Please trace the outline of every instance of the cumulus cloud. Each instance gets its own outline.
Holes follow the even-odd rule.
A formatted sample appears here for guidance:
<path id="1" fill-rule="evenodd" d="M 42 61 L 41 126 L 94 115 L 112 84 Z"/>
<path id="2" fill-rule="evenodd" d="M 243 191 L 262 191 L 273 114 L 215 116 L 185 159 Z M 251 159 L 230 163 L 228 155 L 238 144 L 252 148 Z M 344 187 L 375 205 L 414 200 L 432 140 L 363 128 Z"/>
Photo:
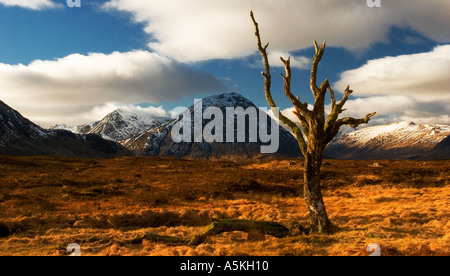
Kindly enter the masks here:
<path id="1" fill-rule="evenodd" d="M 213 59 L 226 59 L 247 56 L 255 52 L 254 30 L 248 12 L 253 10 L 261 28 L 262 39 L 271 43 L 270 51 L 290 52 L 311 47 L 313 40 L 321 41 L 327 40 L 329 46 L 343 47 L 352 50 L 359 50 L 367 48 L 373 43 L 386 41 L 390 27 L 394 26 L 411 28 L 425 36 L 439 42 L 450 42 L 450 35 L 448 10 L 450 0 L 433 1 L 411 0 L 382 1 L 382 8 L 369 8 L 365 0 L 285 0 L 281 1 L 265 0 L 229 0 L 225 1 L 195 0 L 186 1 L 182 0 L 150 1 L 134 0 L 111 0 L 104 5 L 105 10 L 117 10 L 132 13 L 134 21 L 146 24 L 145 31 L 152 37 L 147 46 L 163 55 L 172 57 L 183 62 L 192 62 Z"/>
<path id="2" fill-rule="evenodd" d="M 29 117 L 33 122 L 38 123 L 45 127 L 49 127 L 54 125 L 63 123 L 69 126 L 75 126 L 87 123 L 91 123 L 100 120 L 110 113 L 118 109 L 125 110 L 142 116 L 149 115 L 160 117 L 170 117 L 167 111 L 161 106 L 156 107 L 152 106 L 146 107 L 142 107 L 138 105 L 128 104 L 122 104 L 110 102 L 99 105 L 83 105 L 73 106 L 69 105 L 60 107 L 42 110 L 44 109 L 34 106 L 26 106 L 26 112 L 32 114 L 32 118 Z M 59 115 L 55 118 L 54 119 L 55 114 Z"/>
<path id="3" fill-rule="evenodd" d="M 375 125 L 388 124 L 400 121 L 405 121 L 414 122 L 420 124 L 450 124 L 450 101 L 437 101 L 423 102 L 408 96 L 392 95 L 394 96 L 377 96 L 365 98 L 360 98 L 351 100 L 346 103 L 347 110 L 341 116 L 345 117 L 349 116 L 352 117 L 363 118 L 368 113 L 373 112 L 377 112 L 376 116 L 372 118 L 370 125 Z M 367 125 L 363 125 L 360 127 L 364 127 Z"/>
<path id="4" fill-rule="evenodd" d="M 390 123 L 398 120 L 412 121 L 419 123 L 435 123 L 450 124 L 450 80 L 449 76 L 450 70 L 450 44 L 437 47 L 430 52 L 392 57 L 387 57 L 369 61 L 360 68 L 343 72 L 340 79 L 334 86 L 342 92 L 349 83 L 354 92 L 354 96 L 366 97 L 352 100 L 346 104 L 348 111 L 342 115 L 363 117 L 367 111 L 377 111 L 378 115 L 372 119 L 374 124 Z"/>
<path id="5" fill-rule="evenodd" d="M 278 67 L 284 67 L 284 65 L 280 58 L 281 57 L 286 60 L 286 59 L 290 57 L 291 61 L 291 68 L 307 69 L 311 67 L 312 59 L 304 56 L 296 56 L 289 54 L 291 53 L 280 51 L 271 51 L 269 55 L 269 61 L 271 65 L 271 66 Z M 262 65 L 262 61 L 260 61 L 261 63 Z M 257 66 L 260 67 L 262 66 Z"/>
<path id="6" fill-rule="evenodd" d="M 101 119 L 110 113 L 118 109 L 124 110 L 144 117 L 148 116 L 163 117 L 170 117 L 169 113 L 161 106 L 155 107 L 154 106 L 144 107 L 132 104 L 106 103 L 102 105 L 96 106 L 87 112 L 79 114 L 79 116 L 83 116 L 87 119 L 83 122 L 90 122 L 88 119 L 96 118 Z"/>
<path id="7" fill-rule="evenodd" d="M 6 6 L 16 6 L 29 9 L 36 10 L 40 10 L 50 8 L 55 8 L 60 6 L 62 5 L 54 3 L 50 0 L 0 0 L 0 4 L 2 4 Z"/>
<path id="8" fill-rule="evenodd" d="M 14 65 L 0 64 L 0 99 L 21 112 L 26 116 L 46 126 L 56 123 L 76 124 L 85 123 L 89 114 L 96 114 L 98 108 L 105 107 L 105 103 L 130 104 L 144 103 L 157 104 L 166 101 L 175 101 L 184 96 L 190 96 L 227 90 L 223 82 L 209 73 L 199 72 L 194 71 L 168 58 L 145 51 L 134 51 L 123 53 L 115 52 L 110 54 L 94 53 L 87 55 L 73 54 L 66 57 L 54 60 L 37 60 L 27 65 Z"/>
<path id="9" fill-rule="evenodd" d="M 292 54 L 288 52 L 280 51 L 271 51 L 269 54 L 269 62 L 271 67 L 280 67 L 284 68 L 284 65 L 280 58 L 286 59 L 290 58 L 291 62 L 291 68 L 306 69 L 310 69 L 311 67 L 312 59 L 304 56 L 297 56 Z M 259 53 L 246 58 L 245 57 L 246 65 L 252 68 L 257 68 L 259 69 L 264 67 L 263 61 Z"/>
<path id="10" fill-rule="evenodd" d="M 449 76 L 450 70 L 450 45 L 443 45 L 435 48 L 431 52 L 382 58 L 368 61 L 366 64 L 359 68 L 341 73 L 341 78 L 336 84 L 337 88 L 343 91 L 348 84 L 361 96 L 386 95 L 404 95 L 425 101 L 440 100 L 445 99 L 450 101 L 450 80 Z"/>

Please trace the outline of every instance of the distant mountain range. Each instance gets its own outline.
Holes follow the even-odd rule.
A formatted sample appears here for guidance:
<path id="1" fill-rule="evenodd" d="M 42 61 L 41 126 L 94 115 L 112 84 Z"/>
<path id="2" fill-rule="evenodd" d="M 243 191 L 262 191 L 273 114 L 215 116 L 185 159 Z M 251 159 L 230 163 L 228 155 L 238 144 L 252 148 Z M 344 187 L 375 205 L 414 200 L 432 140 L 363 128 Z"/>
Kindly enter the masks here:
<path id="1" fill-rule="evenodd" d="M 450 159 L 449 150 L 449 144 L 450 126 L 445 125 L 425 124 L 416 124 L 412 122 L 397 122 L 392 124 L 370 127 L 365 128 L 344 134 L 336 139 L 328 147 L 325 152 L 325 156 L 329 158 L 344 159 Z"/>
<path id="2" fill-rule="evenodd" d="M 1 101 L 0 102 L 0 154 L 20 156 L 45 155 L 53 155 L 69 157 L 90 158 L 105 158 L 131 155 L 132 153 L 117 143 L 105 140 L 96 135 L 85 135 L 75 134 L 69 131 L 63 130 L 47 130 L 40 127 L 30 121 Z"/>
<path id="3" fill-rule="evenodd" d="M 64 125 L 55 125 L 50 129 L 63 129 L 71 131 L 75 133 L 84 134 L 95 134 L 100 136 L 104 139 L 118 142 L 133 136 L 141 132 L 158 127 L 167 122 L 170 121 L 170 118 L 158 117 L 142 112 L 132 112 L 122 109 L 118 109 L 109 114 L 100 121 L 89 124 L 84 124 L 79 126 L 71 127 Z"/>
<path id="4" fill-rule="evenodd" d="M 246 134 L 246 142 L 240 143 L 174 142 L 171 136 L 172 128 L 181 121 L 181 116 L 173 119 L 119 109 L 109 114 L 100 121 L 73 127 L 62 125 L 57 125 L 48 130 L 38 126 L 22 116 L 16 111 L 0 101 L 0 154 L 17 155 L 54 155 L 74 157 L 105 158 L 129 155 L 150 156 L 169 156 L 192 159 L 229 160 L 240 160 L 264 158 L 288 158 L 301 156 L 296 139 L 285 128 L 280 128 L 280 148 L 275 154 L 261 154 L 261 146 L 266 144 L 259 140 L 255 143 L 248 142 L 248 128 Z M 450 125 L 419 125 L 408 122 L 398 122 L 388 125 L 369 127 L 354 131 L 344 131 L 329 145 L 325 152 L 325 158 L 342 159 L 450 159 Z M 202 101 L 202 110 L 211 107 L 217 107 L 225 114 L 226 109 L 232 107 L 241 107 L 245 109 L 256 106 L 250 101 L 237 93 L 229 93 L 205 98 Z M 187 110 L 194 118 L 194 105 Z M 211 120 L 203 120 L 202 129 Z M 269 126 L 276 121 L 269 120 Z M 191 133 L 195 132 L 192 125 Z"/>
<path id="5" fill-rule="evenodd" d="M 187 142 L 175 143 L 171 136 L 172 128 L 180 121 L 181 116 L 175 119 L 139 114 L 119 109 L 109 114 L 100 121 L 73 127 L 64 125 L 56 125 L 48 130 L 43 129 L 21 116 L 19 113 L 4 105 L 7 111 L 0 122 L 8 126 L 19 126 L 26 125 L 31 131 L 23 131 L 17 127 L 13 128 L 9 127 L 5 134 L 0 136 L 0 154 L 25 155 L 55 155 L 84 157 L 115 157 L 114 153 L 104 156 L 92 148 L 93 152 L 85 153 L 76 146 L 73 141 L 86 141 L 95 140 L 99 149 L 105 150 L 105 147 L 113 146 L 117 147 L 117 155 L 121 156 L 126 153 L 143 156 L 170 156 L 189 159 L 232 160 L 243 160 L 259 158 L 277 158 L 297 157 L 301 154 L 295 139 L 286 129 L 280 128 L 279 143 L 279 150 L 273 154 L 261 154 L 261 146 L 267 144 L 260 141 L 254 142 L 249 142 L 247 128 L 245 142 L 222 143 L 216 142 L 212 143 L 202 142 Z M 211 107 L 217 107 L 225 114 L 227 107 L 241 107 L 245 109 L 256 106 L 250 101 L 236 93 L 230 93 L 204 98 L 203 101 L 202 110 Z M 189 111 L 193 118 L 194 106 L 190 106 Z M 202 130 L 209 121 L 202 120 Z M 269 119 L 268 128 L 276 121 Z M 14 139 L 8 139 L 9 132 Z M 72 140 L 66 141 L 70 135 Z M 192 125 L 191 133 L 195 132 Z M 18 141 L 27 141 L 24 144 Z M 60 138 L 66 136 L 66 140 Z M 79 156 L 75 152 L 80 152 Z"/>

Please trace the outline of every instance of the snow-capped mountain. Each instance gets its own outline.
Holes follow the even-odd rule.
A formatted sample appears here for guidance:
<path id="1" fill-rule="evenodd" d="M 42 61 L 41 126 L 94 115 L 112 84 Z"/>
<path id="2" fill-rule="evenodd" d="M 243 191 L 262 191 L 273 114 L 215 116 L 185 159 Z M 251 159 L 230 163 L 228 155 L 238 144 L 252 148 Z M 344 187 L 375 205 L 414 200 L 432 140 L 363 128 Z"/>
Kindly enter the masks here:
<path id="1" fill-rule="evenodd" d="M 325 152 L 325 156 L 330 158 L 347 159 L 418 159 L 432 151 L 438 144 L 450 135 L 450 126 L 446 125 L 422 124 L 417 124 L 410 122 L 398 122 L 393 124 L 370 127 L 344 134 L 329 145 Z"/>
<path id="2" fill-rule="evenodd" d="M 43 155 L 53 155 L 71 157 L 104 158 L 131 155 L 131 153 L 115 142 L 105 140 L 96 135 L 77 135 L 65 130 L 48 130 L 42 128 L 25 118 L 19 113 L 1 101 L 0 102 L 0 154 L 4 154 L 20 156 Z"/>
<path id="3" fill-rule="evenodd" d="M 46 138 L 48 136 L 45 130 L 30 121 L 1 101 L 0 102 L 0 147 L 5 147 L 7 143 L 11 142 L 20 136 L 25 136 L 34 139 Z"/>
<path id="4" fill-rule="evenodd" d="M 92 128 L 86 133 L 91 134 L 96 134 L 105 139 L 117 142 L 131 137 L 139 133 L 159 126 L 169 121 L 169 118 L 159 117 L 142 112 L 132 112 L 121 109 L 118 109 L 109 114 L 99 122 L 92 126 Z"/>
<path id="5" fill-rule="evenodd" d="M 260 154 L 262 144 L 259 139 L 257 143 L 249 143 L 248 122 L 246 122 L 246 142 L 236 142 L 223 143 L 217 142 L 209 143 L 203 140 L 203 142 L 184 142 L 178 143 L 174 142 L 171 136 L 172 128 L 181 120 L 182 116 L 181 116 L 160 126 L 138 134 L 121 142 L 126 148 L 135 152 L 139 155 L 156 156 L 170 156 L 194 159 L 207 159 L 214 160 L 218 159 L 239 160 L 263 157 L 267 157 L 269 155 Z M 244 109 L 251 107 L 257 108 L 253 103 L 239 94 L 235 93 L 229 93 L 209 97 L 202 99 L 202 110 L 212 107 L 218 107 L 224 115 L 227 107 L 241 107 Z M 296 139 L 287 131 L 281 127 L 279 129 L 280 133 L 279 140 L 280 144 L 278 152 L 272 155 L 272 157 L 296 157 L 301 155 Z M 194 105 L 189 108 L 190 117 L 194 119 Z M 208 123 L 212 120 L 203 120 L 202 130 Z M 194 125 L 192 122 L 191 129 L 192 136 L 194 132 Z M 269 125 L 277 122 L 270 120 Z M 225 116 L 224 117 L 224 128 L 226 125 Z M 235 141 L 237 134 L 235 129 Z"/>
<path id="6" fill-rule="evenodd" d="M 50 128 L 50 129 L 55 130 L 64 130 L 69 131 L 76 134 L 88 134 L 99 122 L 99 121 L 88 124 L 84 124 L 77 126 L 68 126 L 64 124 L 58 124 L 51 127 Z"/>
<path id="7" fill-rule="evenodd" d="M 0 154 L 19 155 L 51 155 L 96 158 L 113 157 L 134 154 L 148 156 L 170 156 L 194 159 L 220 159 L 237 160 L 268 157 L 260 153 L 262 142 L 250 143 L 248 138 L 249 134 L 249 123 L 247 118 L 246 127 L 245 142 L 219 143 L 195 142 L 174 142 L 171 135 L 173 127 L 179 123 L 182 116 L 172 119 L 137 114 L 123 110 L 117 110 L 108 115 L 102 121 L 73 128 L 58 124 L 49 130 L 40 127 L 27 119 L 4 103 L 0 101 Z M 388 125 L 369 127 L 354 131 L 343 130 L 328 147 L 325 152 L 325 158 L 350 159 L 450 159 L 450 126 L 427 124 L 420 125 L 408 122 L 398 122 Z M 241 107 L 245 109 L 255 106 L 252 102 L 236 93 L 228 93 L 202 99 L 202 112 L 209 107 L 218 107 L 225 115 L 227 107 Z M 270 155 L 272 157 L 296 157 L 301 156 L 296 139 L 290 133 L 280 126 L 280 145 L 277 153 Z M 194 119 L 194 105 L 187 110 Z M 203 120 L 202 130 L 212 120 Z M 191 126 L 192 137 L 194 132 L 194 122 Z M 234 130 L 235 142 L 238 133 Z M 124 147 L 115 142 L 111 140 L 119 141 Z M 269 128 L 271 123 L 277 123 L 270 119 Z M 90 134 L 74 134 L 73 132 L 84 133 Z M 227 122 L 224 117 L 224 127 Z M 99 135 L 109 139 L 102 139 Z"/>

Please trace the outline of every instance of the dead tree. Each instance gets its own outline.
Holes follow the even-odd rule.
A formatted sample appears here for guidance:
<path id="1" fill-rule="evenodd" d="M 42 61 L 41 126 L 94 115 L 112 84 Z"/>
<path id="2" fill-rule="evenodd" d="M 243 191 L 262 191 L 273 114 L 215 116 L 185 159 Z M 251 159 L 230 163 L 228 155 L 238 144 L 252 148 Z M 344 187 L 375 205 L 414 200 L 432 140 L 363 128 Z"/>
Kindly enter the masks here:
<path id="1" fill-rule="evenodd" d="M 250 233 L 254 231 L 280 238 L 316 232 L 321 233 L 332 233 L 335 228 L 329 220 L 323 200 L 320 182 L 320 171 L 322 163 L 323 152 L 327 146 L 337 134 L 341 126 L 346 125 L 356 127 L 364 123 L 368 123 L 375 113 L 368 114 L 364 119 L 357 119 L 349 117 L 339 119 L 339 115 L 344 111 L 343 107 L 353 91 L 348 87 L 345 91 L 343 99 L 338 103 L 335 98 L 335 94 L 330 85 L 327 78 L 320 86 L 316 85 L 318 66 L 325 49 L 325 42 L 319 47 L 314 40 L 316 54 L 313 60 L 311 74 L 310 87 L 315 99 L 313 110 L 309 110 L 307 102 L 301 102 L 299 97 L 295 97 L 291 90 L 291 78 L 290 57 L 286 60 L 281 59 L 285 66 L 286 74 L 282 76 L 284 80 L 284 93 L 291 101 L 295 108 L 294 114 L 298 117 L 298 125 L 280 112 L 279 120 L 291 128 L 298 141 L 298 144 L 305 158 L 303 192 L 310 219 L 310 228 L 304 228 L 297 222 L 292 222 L 286 226 L 280 223 L 263 221 L 237 220 L 215 220 L 198 235 L 188 238 L 183 238 L 159 235 L 151 233 L 144 233 L 130 240 L 131 243 L 141 243 L 143 239 L 175 245 L 188 245 L 195 246 L 204 242 L 207 238 L 224 232 L 241 231 Z M 272 108 L 277 108 L 271 93 L 271 79 L 270 68 L 267 50 L 269 43 L 263 47 L 257 22 L 251 11 L 251 15 L 256 31 L 257 44 L 264 61 L 264 70 L 262 74 L 265 80 L 265 93 L 267 101 Z M 325 97 L 328 90 L 330 95 L 332 107 L 331 113 L 325 119 Z"/>
<path id="2" fill-rule="evenodd" d="M 331 142 L 338 132 L 341 126 L 348 125 L 355 128 L 361 124 L 367 123 L 376 113 L 369 114 L 363 119 L 357 119 L 349 117 L 339 119 L 339 115 L 344 111 L 343 107 L 353 91 L 349 87 L 345 90 L 343 98 L 340 102 L 336 101 L 335 94 L 327 78 L 319 87 L 317 84 L 317 78 L 318 66 L 324 53 L 326 42 L 319 47 L 314 40 L 315 53 L 312 64 L 310 83 L 310 87 L 315 99 L 313 110 L 309 110 L 307 102 L 301 102 L 299 97 L 295 97 L 291 90 L 291 76 L 290 57 L 286 60 L 281 58 L 286 70 L 286 75 L 282 75 L 284 82 L 284 92 L 286 96 L 292 103 L 295 109 L 294 113 L 298 119 L 298 125 L 280 112 L 279 118 L 281 122 L 290 127 L 298 141 L 300 149 L 305 159 L 304 172 L 304 185 L 303 189 L 304 197 L 309 214 L 311 229 L 314 232 L 325 233 L 333 232 L 333 227 L 328 217 L 322 196 L 320 180 L 320 173 L 322 162 L 323 153 L 327 145 Z M 264 72 L 261 73 L 265 80 L 265 95 L 269 105 L 273 108 L 277 107 L 273 99 L 271 91 L 271 78 L 268 54 L 267 50 L 269 43 L 263 46 L 258 25 L 254 17 L 253 12 L 251 12 L 251 18 L 255 26 L 258 50 L 260 51 L 264 62 Z M 328 90 L 331 99 L 332 109 L 326 120 L 325 109 L 325 97 Z"/>
<path id="3" fill-rule="evenodd" d="M 226 232 L 240 231 L 250 233 L 254 231 L 264 235 L 270 235 L 277 238 L 281 238 L 289 236 L 298 235 L 308 233 L 306 229 L 299 225 L 298 222 L 292 222 L 286 226 L 276 222 L 258 221 L 244 220 L 222 219 L 221 220 L 213 219 L 213 222 L 204 229 L 201 233 L 190 238 L 183 238 L 168 236 L 163 236 L 152 233 L 144 233 L 139 235 L 128 241 L 133 244 L 137 244 L 142 243 L 143 240 L 150 240 L 154 242 L 159 242 L 171 245 L 185 245 L 196 246 L 205 242 L 207 238 L 213 236 Z"/>

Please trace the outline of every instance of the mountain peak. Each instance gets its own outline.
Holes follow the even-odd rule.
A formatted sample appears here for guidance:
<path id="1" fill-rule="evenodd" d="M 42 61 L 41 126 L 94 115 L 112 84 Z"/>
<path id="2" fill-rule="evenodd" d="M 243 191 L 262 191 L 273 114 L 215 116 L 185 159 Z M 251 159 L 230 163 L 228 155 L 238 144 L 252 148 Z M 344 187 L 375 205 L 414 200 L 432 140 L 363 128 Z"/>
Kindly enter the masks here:
<path id="1" fill-rule="evenodd" d="M 110 141 L 106 141 L 95 135 L 77 135 L 68 131 L 55 129 L 51 130 L 43 129 L 22 116 L 21 114 L 0 101 L 0 154 L 21 155 L 54 155 L 72 157 L 80 157 L 99 158 L 123 156 L 132 154 L 118 144 Z"/>
<path id="2" fill-rule="evenodd" d="M 138 110 L 134 111 L 130 111 L 125 109 L 120 108 L 115 110 L 107 115 L 87 133 L 92 134 L 97 134 L 105 139 L 115 141 L 117 142 L 128 138 L 135 135 L 140 132 L 145 131 L 158 126 L 170 120 L 169 118 L 157 116 L 148 112 Z"/>
<path id="3" fill-rule="evenodd" d="M 402 121 L 391 124 L 368 127 L 345 134 L 329 146 L 326 151 L 326 155 L 331 158 L 350 159 L 407 159 L 416 158 L 432 149 L 443 140 L 450 135 L 450 126 L 446 125 L 430 124 L 416 124 L 412 122 Z"/>
<path id="4" fill-rule="evenodd" d="M 8 140 L 13 139 L 18 135 L 28 136 L 36 138 L 47 135 L 43 129 L 22 116 L 20 113 L 10 107 L 6 104 L 0 100 L 0 134 L 2 134 L 0 137 L 0 142 L 5 142 Z"/>
<path id="5" fill-rule="evenodd" d="M 232 124 L 228 122 L 227 116 L 223 116 L 223 125 L 214 130 L 216 135 L 223 135 L 220 141 L 207 142 L 204 137 L 194 142 L 194 139 L 189 140 L 176 143 L 172 136 L 172 129 L 185 117 L 180 115 L 177 118 L 151 130 L 137 134 L 129 139 L 121 141 L 121 144 L 140 155 L 159 156 L 173 156 L 191 159 L 205 159 L 216 160 L 220 159 L 235 160 L 243 160 L 255 158 L 282 157 L 297 157 L 301 155 L 296 139 L 287 131 L 281 127 L 279 129 L 279 146 L 278 150 L 275 154 L 271 155 L 261 153 L 261 147 L 269 143 L 264 143 L 260 140 L 250 142 L 250 133 L 255 134 L 260 137 L 259 128 L 254 133 L 251 130 L 248 116 L 244 117 L 245 123 L 245 133 L 240 133 L 245 139 L 241 142 L 237 142 L 238 131 L 234 128 L 234 139 L 224 142 L 229 138 L 225 138 L 228 127 L 233 127 L 237 125 L 236 121 L 243 117 L 235 116 Z M 238 108 L 239 107 L 246 109 L 250 107 L 258 108 L 249 100 L 237 93 L 225 93 L 206 97 L 201 100 L 201 109 L 204 110 L 210 107 L 215 107 L 220 109 L 224 115 L 228 107 Z M 203 131 L 208 124 L 211 123 L 211 119 L 200 118 L 198 123 L 188 124 L 191 128 L 190 133 L 194 135 L 196 125 Z M 200 109 L 200 100 L 188 108 L 191 115 L 189 118 L 195 118 L 195 111 Z M 268 119 L 258 117 L 254 123 L 259 126 L 260 119 Z M 271 119 L 267 125 L 277 124 L 277 122 Z"/>
<path id="6" fill-rule="evenodd" d="M 213 106 L 221 108 L 228 107 L 235 107 L 239 106 L 244 107 L 254 106 L 254 104 L 249 100 L 240 94 L 238 93 L 233 92 L 231 93 L 225 93 L 211 96 L 203 98 L 202 100 L 203 104 L 203 107 L 209 107 Z"/>

